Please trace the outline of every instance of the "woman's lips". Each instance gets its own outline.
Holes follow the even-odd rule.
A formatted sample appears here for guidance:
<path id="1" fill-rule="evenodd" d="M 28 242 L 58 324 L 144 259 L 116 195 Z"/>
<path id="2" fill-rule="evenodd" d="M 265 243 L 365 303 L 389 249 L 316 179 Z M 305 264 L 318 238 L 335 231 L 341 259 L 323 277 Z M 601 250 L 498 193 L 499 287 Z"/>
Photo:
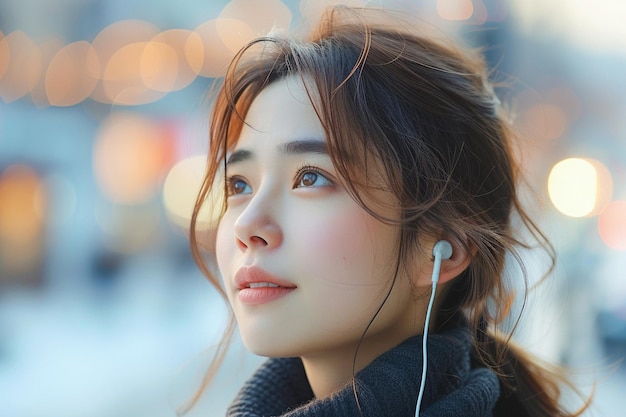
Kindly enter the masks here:
<path id="1" fill-rule="evenodd" d="M 295 288 L 275 287 L 277 288 L 267 287 L 261 287 L 259 288 L 245 288 L 238 291 L 238 298 L 241 303 L 249 305 L 256 305 L 268 303 L 275 300 L 283 297 L 295 290 Z"/>
<path id="2" fill-rule="evenodd" d="M 270 274 L 258 267 L 250 266 L 252 267 L 241 267 L 236 273 L 234 278 L 236 286 L 239 290 L 237 294 L 238 298 L 243 304 L 252 305 L 264 304 L 286 296 L 297 288 L 295 284 L 284 280 Z"/>

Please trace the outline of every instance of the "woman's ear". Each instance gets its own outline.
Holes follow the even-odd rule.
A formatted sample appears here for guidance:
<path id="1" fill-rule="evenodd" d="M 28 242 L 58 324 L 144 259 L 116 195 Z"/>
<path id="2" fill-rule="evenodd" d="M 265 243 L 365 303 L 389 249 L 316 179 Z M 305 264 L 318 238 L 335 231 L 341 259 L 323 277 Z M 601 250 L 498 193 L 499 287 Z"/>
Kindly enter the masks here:
<path id="1" fill-rule="evenodd" d="M 465 245 L 462 244 L 455 239 L 446 238 L 445 240 L 449 243 L 452 248 L 452 252 L 449 258 L 440 260 L 441 262 L 438 283 L 445 283 L 455 278 L 465 271 L 470 264 L 475 251 L 468 250 Z M 434 261 L 435 257 L 433 253 L 431 264 L 434 268 Z"/>
<path id="2" fill-rule="evenodd" d="M 435 257 L 433 253 L 435 246 L 439 240 L 445 240 L 450 244 L 452 251 L 449 257 L 444 256 L 441 260 L 438 283 L 440 284 L 448 282 L 460 275 L 470 264 L 471 260 L 475 253 L 471 248 L 467 250 L 468 245 L 461 244 L 457 239 L 453 239 L 449 236 L 446 236 L 441 239 L 429 239 L 421 242 L 423 254 L 428 254 L 428 257 L 422 258 L 422 262 L 419 269 L 420 273 L 415 278 L 415 284 L 418 286 L 430 286 L 433 270 L 435 266 Z"/>

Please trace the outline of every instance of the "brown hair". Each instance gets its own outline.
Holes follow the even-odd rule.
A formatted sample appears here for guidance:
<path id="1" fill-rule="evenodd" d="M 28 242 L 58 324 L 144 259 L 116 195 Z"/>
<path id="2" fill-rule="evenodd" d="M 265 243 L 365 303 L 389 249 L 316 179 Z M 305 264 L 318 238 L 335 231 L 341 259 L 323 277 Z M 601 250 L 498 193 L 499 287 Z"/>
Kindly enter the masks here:
<path id="1" fill-rule="evenodd" d="M 439 325 L 461 310 L 474 330 L 475 359 L 496 372 L 502 383 L 501 406 L 514 404 L 523 416 L 573 416 L 559 405 L 561 383 L 566 382 L 559 373 L 541 365 L 510 342 L 510 335 L 498 330 L 510 311 L 513 294 L 504 281 L 505 256 L 512 255 L 526 271 L 516 249 L 528 246 L 514 235 L 520 231 L 512 228 L 513 216 L 548 253 L 554 264 L 554 253 L 551 245 L 523 208 L 516 193 L 520 172 L 513 158 L 511 129 L 489 82 L 483 60 L 446 42 L 422 35 L 409 26 L 382 20 L 382 11 L 338 7 L 329 10 L 319 26 L 305 40 L 264 38 L 254 41 L 237 54 L 224 79 L 213 108 L 207 173 L 192 217 L 191 240 L 194 257 L 211 282 L 226 300 L 218 280 L 204 262 L 195 227 L 200 209 L 216 184 L 227 154 L 236 143 L 248 108 L 257 94 L 273 81 L 292 75 L 302 76 L 315 99 L 313 103 L 324 129 L 332 161 L 354 199 L 373 215 L 386 222 L 398 222 L 401 232 L 398 259 L 404 262 L 419 249 L 418 237 L 424 234 L 440 236 L 444 233 L 474 255 L 468 268 L 450 284 L 438 312 Z M 364 179 L 373 168 L 382 169 L 388 187 L 397 197 L 402 213 L 400 219 L 385 219 L 365 203 L 369 185 Z M 213 365 L 218 366 L 226 350 L 224 342 Z M 233 319 L 224 340 L 232 335 Z M 495 409 L 497 415 L 511 411 Z"/>

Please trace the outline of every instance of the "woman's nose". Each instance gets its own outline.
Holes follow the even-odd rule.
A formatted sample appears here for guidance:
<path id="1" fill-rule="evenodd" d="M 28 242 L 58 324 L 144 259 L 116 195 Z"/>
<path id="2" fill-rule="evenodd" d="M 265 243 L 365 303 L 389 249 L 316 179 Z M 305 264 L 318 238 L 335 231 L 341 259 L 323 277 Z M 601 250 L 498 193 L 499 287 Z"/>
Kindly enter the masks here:
<path id="1" fill-rule="evenodd" d="M 241 250 L 262 249 L 273 249 L 277 247 L 282 243 L 283 235 L 280 227 L 269 212 L 270 208 L 252 201 L 237 219 L 234 226 L 235 237 L 237 244 Z"/>

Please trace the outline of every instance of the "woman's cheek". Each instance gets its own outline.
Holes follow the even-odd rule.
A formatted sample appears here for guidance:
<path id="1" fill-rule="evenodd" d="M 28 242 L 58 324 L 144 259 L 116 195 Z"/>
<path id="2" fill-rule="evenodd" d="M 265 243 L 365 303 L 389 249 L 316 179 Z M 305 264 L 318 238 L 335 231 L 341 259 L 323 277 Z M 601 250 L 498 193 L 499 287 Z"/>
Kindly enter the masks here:
<path id="1" fill-rule="evenodd" d="M 226 280 L 228 275 L 232 273 L 234 259 L 234 255 L 237 249 L 236 247 L 234 233 L 234 221 L 226 214 L 221 220 L 218 226 L 216 234 L 215 248 L 216 252 L 215 252 L 218 270 L 219 275 L 222 281 L 222 285 L 227 289 L 227 284 Z"/>
<path id="2" fill-rule="evenodd" d="M 328 280 L 353 284 L 353 275 L 359 275 L 360 279 L 366 280 L 364 273 L 371 274 L 373 269 L 374 255 L 378 258 L 383 254 L 376 253 L 377 241 L 381 236 L 377 235 L 376 226 L 377 221 L 353 203 L 354 207 L 346 209 L 341 207 L 319 213 L 315 216 L 315 220 L 302 223 L 296 236 L 297 243 L 295 256 L 300 264 L 307 264 L 310 271 L 315 271 Z"/>

